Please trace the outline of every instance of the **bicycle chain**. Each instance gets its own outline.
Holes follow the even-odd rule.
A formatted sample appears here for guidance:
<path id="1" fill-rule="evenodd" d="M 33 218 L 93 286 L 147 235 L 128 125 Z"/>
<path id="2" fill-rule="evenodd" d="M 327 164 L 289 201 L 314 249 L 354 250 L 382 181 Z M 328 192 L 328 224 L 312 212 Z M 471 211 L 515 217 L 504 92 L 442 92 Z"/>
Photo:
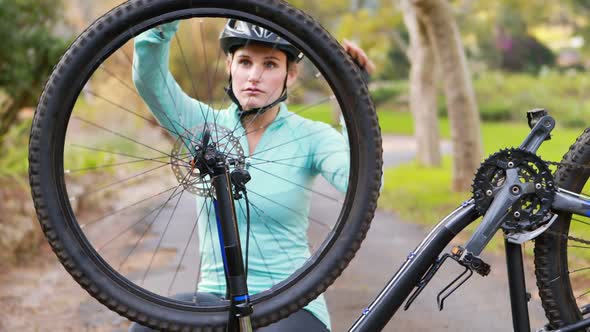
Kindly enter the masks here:
<path id="1" fill-rule="evenodd" d="M 590 166 L 586 166 L 577 164 L 566 163 L 562 162 L 558 162 L 542 160 L 545 163 L 550 166 L 565 167 L 581 169 L 590 170 Z M 590 245 L 590 240 L 586 240 L 569 235 L 563 234 L 559 234 L 556 232 L 549 230 L 547 230 L 544 232 L 555 236 L 559 236 L 563 238 L 587 245 Z"/>
<path id="2" fill-rule="evenodd" d="M 590 166 L 587 166 L 575 164 L 561 162 L 557 162 L 551 161 L 541 160 L 548 165 L 557 166 L 562 166 L 571 168 L 575 168 L 586 169 L 590 170 Z"/>
<path id="3" fill-rule="evenodd" d="M 570 235 L 560 234 L 559 234 L 556 232 L 549 230 L 547 230 L 543 233 L 547 233 L 552 235 L 557 236 L 580 243 L 587 245 L 590 245 L 590 241 L 588 240 L 581 239 Z"/>

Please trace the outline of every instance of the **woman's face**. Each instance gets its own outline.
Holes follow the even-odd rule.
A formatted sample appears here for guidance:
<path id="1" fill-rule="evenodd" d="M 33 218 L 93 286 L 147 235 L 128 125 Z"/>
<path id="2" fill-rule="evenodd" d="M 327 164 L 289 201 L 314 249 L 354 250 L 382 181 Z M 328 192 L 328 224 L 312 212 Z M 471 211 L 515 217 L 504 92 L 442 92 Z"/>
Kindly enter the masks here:
<path id="1" fill-rule="evenodd" d="M 231 71 L 233 92 L 244 110 L 262 107 L 273 102 L 281 96 L 286 77 L 288 87 L 296 80 L 297 72 L 295 64 L 287 71 L 287 59 L 286 54 L 281 51 L 268 46 L 257 44 L 251 44 L 246 47 L 242 47 L 236 50 L 233 55 L 233 62 L 230 56 L 227 62 L 227 70 Z"/>

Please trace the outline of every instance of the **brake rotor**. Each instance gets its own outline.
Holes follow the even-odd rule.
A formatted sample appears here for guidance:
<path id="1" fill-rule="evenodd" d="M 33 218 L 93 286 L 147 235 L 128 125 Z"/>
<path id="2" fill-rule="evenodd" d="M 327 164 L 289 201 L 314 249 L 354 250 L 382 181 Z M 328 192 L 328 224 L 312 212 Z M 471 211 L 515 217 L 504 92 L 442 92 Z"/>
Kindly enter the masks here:
<path id="1" fill-rule="evenodd" d="M 227 162 L 231 165 L 230 169 L 240 168 L 244 169 L 245 163 L 244 151 L 239 141 L 239 138 L 234 135 L 233 131 L 218 125 L 204 124 L 186 131 L 178 137 L 174 144 L 171 152 L 170 161 L 173 172 L 178 182 L 183 186 L 186 191 L 199 196 L 208 197 L 214 197 L 215 191 L 209 174 L 202 173 L 195 165 L 195 157 L 200 150 L 204 149 L 203 142 L 203 135 L 207 129 L 210 134 L 210 141 L 207 146 L 214 148 L 222 154 Z"/>

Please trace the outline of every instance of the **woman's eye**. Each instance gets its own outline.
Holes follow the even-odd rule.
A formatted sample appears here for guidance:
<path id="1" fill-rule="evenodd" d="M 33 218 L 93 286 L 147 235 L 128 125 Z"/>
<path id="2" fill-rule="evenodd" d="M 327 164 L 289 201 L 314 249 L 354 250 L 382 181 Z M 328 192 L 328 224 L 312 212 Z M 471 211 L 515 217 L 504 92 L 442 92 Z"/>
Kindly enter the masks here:
<path id="1" fill-rule="evenodd" d="M 272 68 L 275 68 L 276 66 L 277 65 L 273 62 L 267 62 L 266 61 L 265 66 L 270 69 Z"/>
<path id="2" fill-rule="evenodd" d="M 245 59 L 241 60 L 239 62 L 240 65 L 245 65 L 245 66 L 250 64 L 250 61 Z"/>

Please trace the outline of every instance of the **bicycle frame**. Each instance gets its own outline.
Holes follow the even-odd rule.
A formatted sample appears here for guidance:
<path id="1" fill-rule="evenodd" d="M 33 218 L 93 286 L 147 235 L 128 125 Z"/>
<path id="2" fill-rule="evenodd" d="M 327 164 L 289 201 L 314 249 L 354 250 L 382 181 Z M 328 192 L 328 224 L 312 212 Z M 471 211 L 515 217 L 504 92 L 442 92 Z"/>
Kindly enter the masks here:
<path id="1" fill-rule="evenodd" d="M 414 250 L 409 253 L 404 263 L 371 304 L 365 309 L 350 329 L 351 332 L 372 332 L 382 330 L 429 272 L 434 275 L 437 269 L 431 270 L 448 244 L 466 227 L 481 216 L 476 209 L 474 199 L 469 199 L 441 221 Z M 228 279 L 232 279 L 229 290 L 233 308 L 227 330 L 252 331 L 247 317 L 250 313 L 245 279 L 239 282 L 240 286 L 236 287 L 236 276 L 243 277 L 243 267 L 240 253 L 235 243 L 240 239 L 232 232 L 237 232 L 234 208 L 231 198 L 231 184 L 227 176 L 228 168 L 222 167 L 216 177 L 226 178 L 215 185 L 222 197 L 218 199 L 220 204 L 216 204 L 216 213 L 222 218 L 217 222 L 223 236 L 220 240 L 223 248 L 233 247 L 234 250 L 225 250 L 224 262 Z M 521 244 L 537 236 L 547 229 L 555 219 L 535 231 L 513 237 L 505 236 L 505 245 L 510 296 L 514 330 L 519 332 L 530 331 L 530 325 Z M 511 179 L 507 170 L 506 181 L 491 204 L 471 238 L 464 247 L 466 251 L 475 255 L 479 255 L 496 232 L 501 228 L 507 209 L 517 198 L 509 193 L 509 187 L 517 183 L 518 179 Z M 529 116 L 529 124 L 532 130 L 519 148 L 534 153 L 549 136 L 555 124 L 553 118 L 538 110 L 534 110 L 535 114 Z M 590 199 L 558 188 L 552 206 L 553 210 L 562 211 L 590 217 Z M 590 325 L 590 317 L 562 328 L 556 331 L 573 331 Z M 230 245 L 225 241 L 228 237 L 233 239 Z M 418 295 L 418 290 L 410 301 Z M 223 186 L 230 190 L 221 190 Z M 234 274 L 228 271 L 239 271 Z"/>
<path id="2" fill-rule="evenodd" d="M 474 199 L 467 201 L 441 221 L 413 251 L 409 253 L 405 262 L 372 303 L 364 310 L 362 314 L 352 326 L 349 331 L 359 332 L 378 331 L 382 330 L 427 272 L 431 268 L 449 242 L 467 226 L 478 218 L 479 214 L 475 208 Z M 506 238 L 505 243 L 512 315 L 514 331 L 530 331 L 530 322 L 528 312 L 521 243 L 534 237 L 529 237 L 518 239 Z M 497 206 L 504 206 L 501 194 L 494 201 L 482 221 L 465 247 L 478 255 L 498 229 L 501 224 L 505 210 L 498 209 Z M 558 189 L 552 206 L 554 210 L 562 211 L 584 216 L 590 216 L 590 200 L 565 190 Z M 547 139 L 556 122 L 549 116 L 545 115 L 538 120 L 528 137 L 519 148 L 535 153 L 543 141 Z M 590 317 L 562 328 L 556 331 L 573 331 L 590 326 Z M 543 232 L 536 232 L 535 236 Z"/>
<path id="3" fill-rule="evenodd" d="M 386 325 L 410 294 L 427 271 L 434 263 L 451 240 L 468 225 L 479 217 L 474 204 L 473 200 L 469 200 L 441 221 L 413 251 L 409 253 L 405 262 L 372 303 L 365 310 L 349 330 L 354 332 L 379 331 Z M 527 303 L 521 245 L 505 240 L 506 248 L 507 265 L 514 331 L 531 331 L 530 326 Z M 561 189 L 557 194 L 553 208 L 559 210 L 587 216 L 590 211 L 590 200 L 579 198 L 574 194 Z M 578 322 L 556 330 L 561 332 L 573 331 L 590 326 L 590 318 Z"/>

